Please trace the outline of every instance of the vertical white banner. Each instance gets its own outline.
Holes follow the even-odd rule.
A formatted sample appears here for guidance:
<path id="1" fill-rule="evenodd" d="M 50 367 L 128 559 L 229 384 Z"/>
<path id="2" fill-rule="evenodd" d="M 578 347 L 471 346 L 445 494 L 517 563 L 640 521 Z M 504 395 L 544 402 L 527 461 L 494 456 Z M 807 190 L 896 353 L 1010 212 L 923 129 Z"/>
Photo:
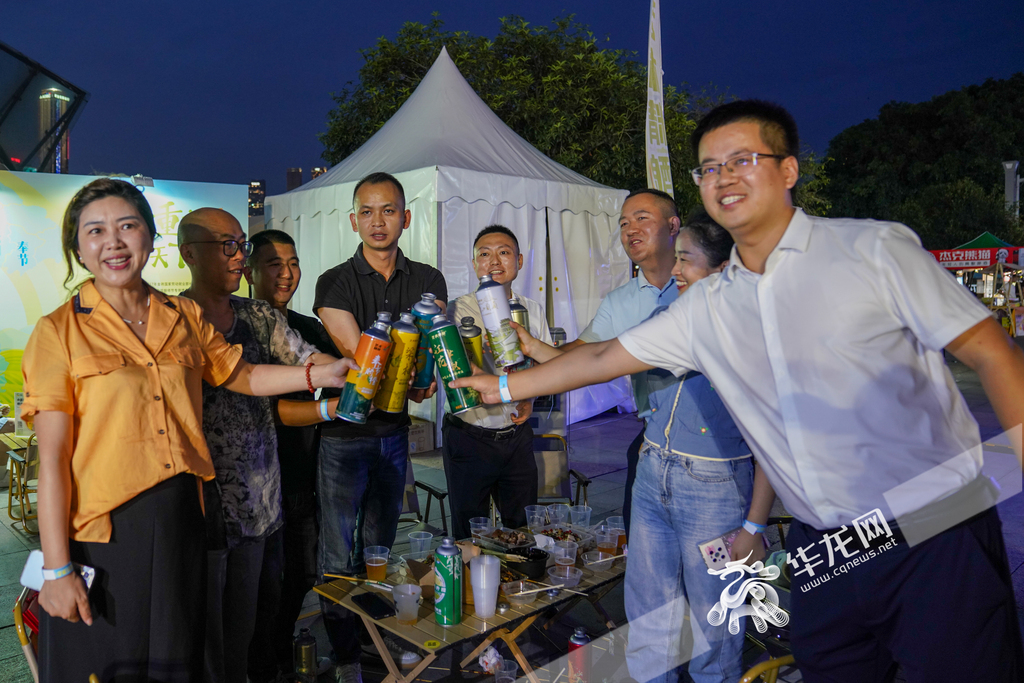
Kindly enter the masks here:
<path id="1" fill-rule="evenodd" d="M 647 187 L 664 191 L 670 195 L 674 196 L 664 115 L 663 80 L 659 0 L 651 0 L 648 57 L 648 93 L 646 113 L 645 142 L 647 173 Z"/>

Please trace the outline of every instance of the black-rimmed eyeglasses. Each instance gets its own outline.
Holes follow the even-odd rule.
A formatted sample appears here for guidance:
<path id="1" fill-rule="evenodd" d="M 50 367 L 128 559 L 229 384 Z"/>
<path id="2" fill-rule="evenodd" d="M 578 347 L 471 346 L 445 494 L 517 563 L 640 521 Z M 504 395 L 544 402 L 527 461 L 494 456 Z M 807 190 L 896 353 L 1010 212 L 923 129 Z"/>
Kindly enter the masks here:
<path id="1" fill-rule="evenodd" d="M 783 159 L 787 156 L 773 154 L 751 153 L 737 156 L 720 163 L 705 164 L 691 170 L 691 175 L 696 185 L 700 186 L 705 181 L 713 181 L 720 172 L 720 168 L 726 168 L 733 176 L 742 177 L 751 173 L 758 164 L 758 160 L 764 158 Z"/>
<path id="2" fill-rule="evenodd" d="M 224 255 L 229 257 L 233 256 L 241 249 L 244 257 L 248 257 L 252 254 L 253 247 L 252 243 L 247 240 L 240 242 L 236 240 L 225 240 L 221 241 L 198 241 L 181 244 L 181 246 L 196 244 L 221 244 Z"/>

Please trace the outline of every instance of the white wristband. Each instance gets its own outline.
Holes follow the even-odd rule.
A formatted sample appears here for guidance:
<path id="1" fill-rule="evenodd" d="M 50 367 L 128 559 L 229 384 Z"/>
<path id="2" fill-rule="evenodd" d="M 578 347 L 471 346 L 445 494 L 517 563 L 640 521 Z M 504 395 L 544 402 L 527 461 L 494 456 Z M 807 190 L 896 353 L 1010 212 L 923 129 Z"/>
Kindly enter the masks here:
<path id="1" fill-rule="evenodd" d="M 318 406 L 320 415 L 323 421 L 331 421 L 331 417 L 329 413 L 328 406 L 328 399 L 321 399 Z"/>
<path id="2" fill-rule="evenodd" d="M 50 569 L 42 568 L 41 572 L 44 581 L 52 581 L 60 579 L 73 573 L 73 565 L 69 562 L 65 566 L 55 569 Z"/>
<path id="3" fill-rule="evenodd" d="M 499 392 L 503 403 L 511 403 L 513 400 L 508 385 L 508 375 L 501 375 L 499 379 Z"/>
<path id="4" fill-rule="evenodd" d="M 763 533 L 766 529 L 766 526 L 762 525 L 756 524 L 748 520 L 743 521 L 742 528 L 752 535 L 759 533 Z"/>

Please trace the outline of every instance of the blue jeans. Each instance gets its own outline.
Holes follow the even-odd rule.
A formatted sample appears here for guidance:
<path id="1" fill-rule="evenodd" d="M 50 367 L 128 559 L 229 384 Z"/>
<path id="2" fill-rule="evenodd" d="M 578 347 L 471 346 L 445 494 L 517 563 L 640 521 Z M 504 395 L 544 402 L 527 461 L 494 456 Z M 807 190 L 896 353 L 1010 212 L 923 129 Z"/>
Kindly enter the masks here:
<path id="1" fill-rule="evenodd" d="M 707 614 L 728 584 L 709 574 L 697 545 L 740 527 L 749 508 L 753 485 L 753 465 L 751 460 L 717 461 L 680 456 L 645 445 L 642 449 L 632 494 L 632 515 L 629 537 L 629 554 L 625 582 L 625 603 L 629 626 L 627 657 L 630 675 L 638 681 L 676 681 L 679 668 L 688 661 L 688 672 L 696 683 L 733 683 L 740 678 L 743 631 L 733 637 L 728 631 L 728 621 L 716 627 L 709 626 Z"/>
<path id="2" fill-rule="evenodd" d="M 319 574 L 332 573 L 353 575 L 365 571 L 363 552 L 365 547 L 375 545 L 391 547 L 394 543 L 403 500 L 408 456 L 408 430 L 403 429 L 385 436 L 348 439 L 325 436 L 321 438 L 317 475 L 318 519 L 321 528 L 316 552 Z M 360 622 L 352 613 L 321 597 L 321 605 L 326 629 L 339 664 L 355 663 L 359 660 L 360 649 L 357 635 Z"/>

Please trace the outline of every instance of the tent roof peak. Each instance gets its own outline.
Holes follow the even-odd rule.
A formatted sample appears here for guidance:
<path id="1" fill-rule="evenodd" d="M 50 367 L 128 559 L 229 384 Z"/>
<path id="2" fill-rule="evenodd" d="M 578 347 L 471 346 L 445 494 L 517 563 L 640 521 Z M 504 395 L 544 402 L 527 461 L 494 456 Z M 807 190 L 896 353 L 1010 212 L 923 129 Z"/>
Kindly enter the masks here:
<path id="1" fill-rule="evenodd" d="M 358 149 L 328 172 L 292 192 L 359 180 L 375 170 L 397 173 L 433 166 L 603 188 L 604 186 L 575 172 L 547 157 L 510 128 L 488 107 L 462 75 L 446 48 L 442 47 L 436 59 L 415 90 L 385 125 Z"/>

